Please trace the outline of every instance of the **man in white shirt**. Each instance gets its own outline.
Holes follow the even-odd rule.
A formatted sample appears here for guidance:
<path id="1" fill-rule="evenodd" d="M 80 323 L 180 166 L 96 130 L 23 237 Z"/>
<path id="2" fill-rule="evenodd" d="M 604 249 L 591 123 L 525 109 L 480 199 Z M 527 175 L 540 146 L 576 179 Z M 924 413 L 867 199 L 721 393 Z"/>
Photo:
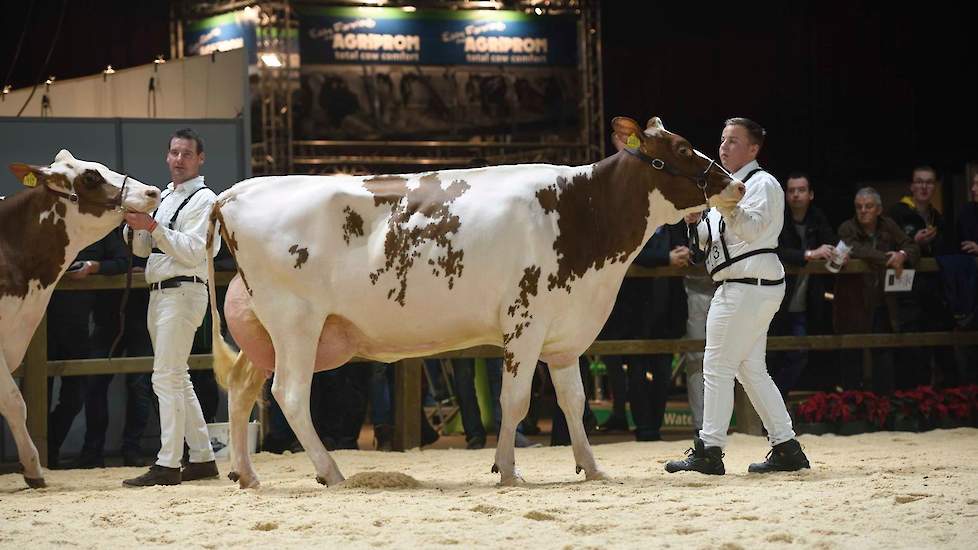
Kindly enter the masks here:
<path id="1" fill-rule="evenodd" d="M 695 213 L 685 218 L 691 229 L 691 246 L 698 243 L 706 252 L 705 264 L 717 287 L 709 308 L 703 369 L 705 390 L 703 427 L 685 459 L 666 463 L 667 472 L 688 471 L 717 475 L 725 474 L 722 457 L 734 401 L 734 378 L 739 379 L 765 426 L 772 449 L 764 462 L 750 465 L 749 472 L 794 471 L 811 466 L 795 437 L 790 418 L 780 393 L 767 371 L 765 361 L 766 339 L 771 320 L 781 305 L 785 291 L 783 266 L 775 252 L 784 220 L 784 194 L 777 180 L 759 167 L 756 158 L 763 144 L 765 130 L 757 123 L 745 118 L 733 118 L 726 121 L 719 150 L 721 163 L 734 177 L 745 183 L 746 193 L 739 203 L 711 209 L 705 217 Z"/>
<path id="2" fill-rule="evenodd" d="M 204 318 L 208 302 L 206 252 L 205 243 L 208 221 L 216 196 L 205 184 L 199 170 L 205 159 L 203 141 L 192 129 L 182 129 L 171 135 L 166 160 L 172 180 L 164 191 L 160 206 L 154 214 L 128 213 L 125 220 L 133 232 L 133 254 L 148 258 L 144 276 L 151 287 L 147 321 L 154 351 L 152 384 L 159 401 L 161 433 L 161 448 L 156 461 L 144 475 L 122 482 L 127 486 L 173 485 L 186 481 L 219 477 L 205 421 L 190 379 L 188 361 L 195 333 Z M 180 471 L 185 439 L 189 447 L 189 463 Z M 221 244 L 217 241 L 214 250 L 215 255 Z"/>

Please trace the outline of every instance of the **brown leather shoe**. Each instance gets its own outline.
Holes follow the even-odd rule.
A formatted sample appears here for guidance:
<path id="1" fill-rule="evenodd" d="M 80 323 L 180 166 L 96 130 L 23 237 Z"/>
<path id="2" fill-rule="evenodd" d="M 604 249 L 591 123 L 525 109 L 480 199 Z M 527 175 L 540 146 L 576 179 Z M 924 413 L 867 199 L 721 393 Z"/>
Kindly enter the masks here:
<path id="1" fill-rule="evenodd" d="M 220 474 L 216 465 L 216 461 L 212 461 L 199 463 L 188 463 L 183 469 L 181 475 L 182 481 L 193 481 L 197 480 L 218 478 Z"/>
<path id="2" fill-rule="evenodd" d="M 153 464 L 146 473 L 135 478 L 124 480 L 122 485 L 130 487 L 143 487 L 161 485 L 179 485 L 181 482 L 181 472 L 179 468 L 171 468 Z"/>

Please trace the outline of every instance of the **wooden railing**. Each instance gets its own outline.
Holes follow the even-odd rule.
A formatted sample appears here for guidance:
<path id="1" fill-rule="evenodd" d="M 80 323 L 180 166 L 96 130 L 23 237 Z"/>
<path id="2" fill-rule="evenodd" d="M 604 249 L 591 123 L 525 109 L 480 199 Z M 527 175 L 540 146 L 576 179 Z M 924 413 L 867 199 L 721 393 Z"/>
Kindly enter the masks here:
<path id="1" fill-rule="evenodd" d="M 37 412 L 48 410 L 47 391 L 47 378 L 53 376 L 74 376 L 123 373 L 152 372 L 152 357 L 47 361 L 47 330 L 45 318 L 38 327 L 27 351 L 23 367 L 13 374 L 23 376 L 22 390 L 28 409 L 28 429 L 39 451 L 42 462 L 46 465 L 47 449 L 47 414 Z M 859 348 L 926 346 L 957 346 L 978 344 L 978 331 L 956 332 L 818 335 L 801 337 L 785 336 L 768 338 L 768 350 L 808 349 L 823 350 Z M 395 419 L 394 448 L 400 451 L 420 446 L 421 369 L 422 359 L 407 359 L 398 363 L 395 369 Z M 704 340 L 688 339 L 667 340 L 619 340 L 594 342 L 586 353 L 601 355 L 637 355 L 702 351 Z M 113 276 L 91 276 L 80 281 L 61 280 L 57 290 L 92 290 L 121 289 L 125 287 L 125 275 Z M 631 277 L 665 277 L 706 274 L 701 267 L 665 267 L 652 269 L 632 266 L 627 273 Z M 739 430 L 751 433 L 760 433 L 760 422 L 742 395 L 738 393 L 737 408 Z M 479 346 L 437 355 L 432 358 L 501 357 L 501 349 L 494 346 Z M 190 369 L 203 370 L 212 368 L 212 357 L 208 355 L 192 355 L 189 361 Z M 842 274 L 867 272 L 876 269 L 862 261 L 853 260 L 843 269 Z M 789 273 L 828 273 L 822 263 L 811 263 L 803 268 L 787 267 Z M 934 259 L 924 258 L 915 267 L 918 272 L 938 271 Z M 226 286 L 234 273 L 218 272 L 216 282 L 217 286 Z M 145 280 L 138 273 L 133 280 L 134 288 L 146 288 Z"/>

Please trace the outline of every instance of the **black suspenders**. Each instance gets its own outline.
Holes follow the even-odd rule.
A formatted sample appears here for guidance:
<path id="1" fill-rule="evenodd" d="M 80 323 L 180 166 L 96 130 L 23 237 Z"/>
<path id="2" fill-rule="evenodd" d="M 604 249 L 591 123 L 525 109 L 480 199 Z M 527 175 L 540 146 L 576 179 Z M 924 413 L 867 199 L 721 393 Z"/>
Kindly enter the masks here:
<path id="1" fill-rule="evenodd" d="M 186 206 L 195 194 L 202 190 L 207 189 L 206 185 L 195 190 L 183 200 L 171 217 L 167 225 L 168 228 L 172 230 L 181 210 Z M 154 247 L 151 253 L 166 254 L 161 250 Z M 166 196 L 162 200 L 170 196 L 172 192 Z"/>
<path id="2" fill-rule="evenodd" d="M 708 272 L 711 276 L 723 269 L 741 260 L 757 255 L 767 253 L 776 253 L 776 249 L 772 248 L 759 249 L 747 252 L 736 257 L 731 257 L 726 243 L 724 237 L 726 225 L 722 217 L 719 223 L 719 239 L 725 260 Z M 756 168 L 747 174 L 743 180 L 746 184 L 756 173 L 763 171 L 761 168 Z M 712 228 L 707 221 L 709 240 L 712 244 Z"/>

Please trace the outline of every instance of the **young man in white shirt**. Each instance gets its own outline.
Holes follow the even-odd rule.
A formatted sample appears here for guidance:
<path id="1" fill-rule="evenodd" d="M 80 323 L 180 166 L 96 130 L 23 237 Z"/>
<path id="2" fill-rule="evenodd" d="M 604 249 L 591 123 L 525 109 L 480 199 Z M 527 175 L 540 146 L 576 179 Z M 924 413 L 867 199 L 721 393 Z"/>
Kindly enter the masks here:
<path id="1" fill-rule="evenodd" d="M 706 250 L 706 266 L 717 287 L 708 313 L 704 366 L 704 413 L 703 426 L 684 460 L 670 461 L 666 466 L 667 472 L 690 471 L 718 475 L 725 474 L 722 458 L 734 401 L 734 378 L 739 379 L 765 426 L 772 449 L 764 462 L 750 465 L 749 472 L 793 471 L 811 467 L 795 436 L 789 415 L 777 387 L 768 373 L 765 362 L 766 340 L 770 322 L 781 305 L 785 291 L 783 267 L 775 251 L 784 221 L 784 193 L 776 178 L 759 168 L 756 158 L 763 144 L 765 130 L 757 123 L 745 118 L 733 118 L 726 121 L 719 150 L 721 163 L 735 178 L 745 182 L 746 194 L 735 206 L 724 206 L 708 211 L 707 215 L 693 214 L 685 218 L 691 229 L 691 246 L 697 243 Z"/>
<path id="2" fill-rule="evenodd" d="M 205 159 L 203 141 L 192 129 L 181 129 L 171 136 L 166 158 L 172 181 L 164 191 L 160 206 L 154 214 L 130 213 L 126 215 L 127 226 L 133 230 L 133 253 L 148 258 L 145 275 L 151 289 L 147 320 L 154 351 L 152 384 L 159 401 L 161 433 L 161 449 L 156 461 L 144 475 L 122 482 L 127 486 L 177 485 L 183 481 L 214 478 L 219 475 L 204 418 L 190 378 L 188 360 L 196 331 L 204 317 L 208 302 L 206 252 L 205 242 L 208 220 L 216 195 L 204 185 L 200 171 Z M 180 471 L 185 439 L 189 447 L 189 463 Z M 217 241 L 214 250 L 215 255 L 221 244 Z"/>

